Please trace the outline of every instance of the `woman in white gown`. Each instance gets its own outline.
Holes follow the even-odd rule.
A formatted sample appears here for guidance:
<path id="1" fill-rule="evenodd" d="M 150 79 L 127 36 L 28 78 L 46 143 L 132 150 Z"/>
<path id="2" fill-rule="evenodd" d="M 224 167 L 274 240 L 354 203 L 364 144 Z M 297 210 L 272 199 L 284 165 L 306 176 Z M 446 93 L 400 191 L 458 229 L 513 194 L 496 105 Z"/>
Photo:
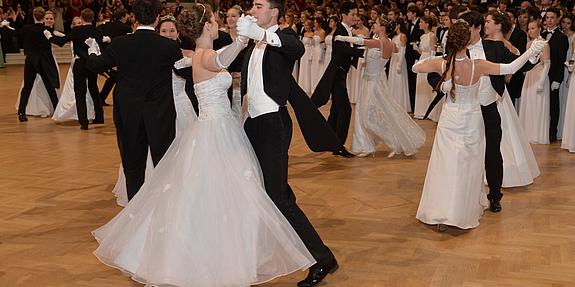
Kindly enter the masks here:
<path id="1" fill-rule="evenodd" d="M 558 125 L 557 130 L 557 139 L 562 139 L 564 124 L 566 108 L 571 72 L 570 74 L 566 66 L 564 69 L 564 76 L 563 80 L 560 85 L 559 98 L 560 109 Z M 571 14 L 564 14 L 561 18 L 561 30 L 568 40 L 568 48 L 566 58 L 567 62 L 568 61 L 573 58 L 573 41 L 575 37 L 574 25 L 575 23 L 573 21 L 575 17 Z"/>
<path id="2" fill-rule="evenodd" d="M 52 103 L 44 84 L 41 75 L 37 74 L 32 88 L 26 108 L 26 115 L 38 116 L 43 117 L 47 117 L 53 114 L 57 103 Z M 54 13 L 47 10 L 44 19 L 44 25 L 49 28 L 53 28 L 54 24 Z M 25 83 L 22 82 L 15 106 L 17 110 L 20 102 L 21 91 Z M 58 75 L 60 74 L 58 63 L 53 51 L 54 45 L 52 45 L 52 54 Z M 57 31 L 53 31 L 55 35 L 63 36 L 63 34 Z"/>
<path id="3" fill-rule="evenodd" d="M 464 229 L 477 227 L 484 210 L 489 206 L 487 195 L 483 190 L 485 140 L 483 122 L 478 93 L 479 79 L 481 75 L 496 74 L 513 74 L 531 57 L 539 53 L 544 46 L 544 42 L 536 42 L 526 53 L 510 64 L 496 64 L 482 60 L 472 60 L 467 57 L 466 50 L 470 38 L 469 25 L 463 22 L 457 22 L 450 29 L 446 45 L 447 59 L 439 58 L 425 62 L 419 62 L 412 68 L 416 72 L 440 72 L 445 82 L 442 89 L 447 94 L 438 124 L 421 198 L 416 217 L 424 223 L 438 225 L 440 231 L 445 231 L 448 225 Z"/>
<path id="4" fill-rule="evenodd" d="M 506 88 L 503 95 L 500 99 L 499 97 L 497 106 L 501 119 L 502 140 L 501 138 L 500 148 L 503 160 L 503 176 L 502 187 L 511 187 L 524 186 L 532 183 L 535 177 L 539 176 L 540 172 L 531 147 L 524 133 L 517 114 Z M 488 15 L 486 19 L 490 22 L 489 29 L 484 29 L 486 38 L 493 41 L 503 41 L 505 46 L 510 47 L 509 43 L 505 38 L 502 30 L 505 19 L 501 19 L 492 15 Z M 497 12 L 493 14 L 499 15 Z"/>
<path id="5" fill-rule="evenodd" d="M 174 102 L 176 110 L 176 137 L 194 121 L 197 117 L 185 89 L 186 80 L 182 78 L 174 73 L 172 73 L 172 85 L 174 97 Z M 176 27 L 177 25 L 175 18 L 166 17 L 161 19 L 157 25 L 159 34 L 173 40 L 178 40 L 179 34 Z M 118 178 L 113 190 L 113 192 L 117 197 L 116 201 L 118 205 L 125 206 L 128 202 L 126 183 L 122 165 L 119 166 Z M 148 153 L 145 178 L 148 178 L 154 168 L 150 153 Z"/>
<path id="6" fill-rule="evenodd" d="M 422 120 L 430 104 L 434 97 L 433 87 L 430 86 L 427 79 L 427 74 L 423 73 L 417 73 L 416 90 L 414 114 L 414 118 Z M 419 25 L 420 29 L 423 30 L 423 34 L 420 39 L 419 45 L 414 45 L 414 48 L 421 54 L 420 61 L 427 59 L 433 56 L 435 52 L 436 39 L 435 34 L 431 31 L 434 25 L 435 20 L 428 16 L 420 18 Z M 437 121 L 439 117 L 433 117 Z M 431 113 L 429 118 L 432 119 Z"/>
<path id="7" fill-rule="evenodd" d="M 425 141 L 425 133 L 411 118 L 403 108 L 397 103 L 392 95 L 393 91 L 389 89 L 385 73 L 385 65 L 393 53 L 394 43 L 388 38 L 387 29 L 394 30 L 393 25 L 389 25 L 384 16 L 377 19 L 374 25 L 374 32 L 378 35 L 379 39 L 364 40 L 364 44 L 369 48 L 366 54 L 366 66 L 361 84 L 362 89 L 356 101 L 354 123 L 351 150 L 358 156 L 362 157 L 375 153 L 378 144 L 386 144 L 390 150 L 389 157 L 404 152 L 407 156 L 415 154 Z M 340 40 L 341 36 L 336 36 L 336 40 Z M 352 43 L 356 40 L 350 39 Z"/>
<path id="8" fill-rule="evenodd" d="M 360 57 L 357 62 L 357 67 L 351 66 L 348 73 L 346 82 L 347 84 L 348 95 L 350 103 L 355 104 L 360 93 L 361 89 L 361 83 L 365 66 L 365 57 Z M 360 37 L 365 39 L 369 38 L 370 34 L 369 29 L 365 25 L 367 22 L 367 18 L 364 16 L 359 16 L 359 22 L 357 23 L 357 27 L 353 28 L 352 31 L 353 36 Z"/>
<path id="9" fill-rule="evenodd" d="M 323 69 L 321 73 L 323 75 L 328 65 L 331 60 L 333 45 L 333 35 L 337 26 L 338 21 L 337 17 L 332 16 L 329 19 L 328 25 L 330 30 L 328 35 L 326 35 L 325 40 L 325 47 L 326 45 L 325 52 Z"/>
<path id="10" fill-rule="evenodd" d="M 550 87 L 548 75 L 550 67 L 550 55 L 549 46 L 546 46 L 543 52 L 539 63 L 526 74 L 521 93 L 521 104 L 519 110 L 519 119 L 524 132 L 528 141 L 534 144 L 549 144 L 549 132 L 550 118 L 549 114 L 550 102 Z M 534 20 L 529 22 L 528 29 L 529 42 L 527 44 L 528 48 L 531 44 L 534 39 L 544 40 L 540 35 L 541 28 L 539 20 Z"/>
<path id="11" fill-rule="evenodd" d="M 298 83 L 301 88 L 309 95 L 311 95 L 312 87 L 311 81 L 312 77 L 311 73 L 313 56 L 313 39 L 314 33 L 312 30 L 312 24 L 311 20 L 305 20 L 304 27 L 305 31 L 301 40 L 305 48 L 305 52 L 299 60 L 299 64 Z"/>
<path id="12" fill-rule="evenodd" d="M 314 32 L 312 50 L 311 75 L 311 90 L 312 94 L 323 74 L 324 69 L 325 41 L 326 34 L 321 26 L 322 18 L 315 18 L 313 24 L 314 22 Z"/>
<path id="13" fill-rule="evenodd" d="M 74 120 L 78 120 L 76 102 L 74 88 L 73 67 L 76 56 L 73 55 L 68 71 L 64 86 L 61 93 L 58 104 L 53 114 L 52 119 L 59 122 Z M 94 106 L 93 102 L 88 89 L 86 92 L 87 120 L 94 120 L 95 118 Z M 72 21 L 72 28 L 82 25 L 82 19 L 79 17 L 74 17 Z M 71 45 L 72 52 L 73 54 L 73 48 Z"/>
<path id="14" fill-rule="evenodd" d="M 561 148 L 569 151 L 570 152 L 575 153 L 575 83 L 574 81 L 575 77 L 572 76 L 573 71 L 575 62 L 574 55 L 573 51 L 571 51 L 572 58 L 566 58 L 571 60 L 566 64 L 569 71 L 570 78 L 568 78 L 569 82 L 567 95 L 565 96 L 566 100 L 565 107 L 565 111 L 561 141 Z M 575 46 L 572 46 L 572 49 L 575 49 Z M 574 36 L 571 38 L 575 38 L 575 34 Z"/>
<path id="15" fill-rule="evenodd" d="M 218 26 L 208 6 L 198 4 L 191 7 L 188 12 L 183 12 L 180 17 L 193 17 L 195 23 L 203 28 L 198 38 L 198 27 L 186 27 L 196 44 L 193 60 L 193 76 L 200 109 L 200 117 L 177 137 L 144 185 L 126 207 L 108 223 L 93 232 L 100 245 L 94 253 L 105 264 L 115 267 L 132 276 L 134 280 L 151 286 L 208 287 L 255 285 L 312 265 L 315 261 L 299 237 L 265 192 L 263 181 L 257 158 L 243 129 L 232 113 L 226 91 L 231 83 L 231 76 L 218 64 L 229 65 L 242 46 L 237 40 L 222 52 L 216 54 L 212 47 L 212 42 L 217 36 Z"/>
<path id="16" fill-rule="evenodd" d="M 392 40 L 396 47 L 390 61 L 388 76 L 389 90 L 394 97 L 396 102 L 407 112 L 411 112 L 411 109 L 409 101 L 409 93 L 407 75 L 407 68 L 405 56 L 407 41 L 407 29 L 403 21 L 401 21 L 396 23 L 395 28 L 395 35 Z"/>

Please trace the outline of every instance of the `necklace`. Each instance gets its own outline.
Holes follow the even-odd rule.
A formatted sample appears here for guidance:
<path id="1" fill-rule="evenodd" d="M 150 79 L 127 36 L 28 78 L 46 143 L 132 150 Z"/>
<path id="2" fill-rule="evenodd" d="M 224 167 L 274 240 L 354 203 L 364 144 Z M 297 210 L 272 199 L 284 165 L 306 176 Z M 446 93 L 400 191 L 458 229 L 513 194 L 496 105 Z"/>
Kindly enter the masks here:
<path id="1" fill-rule="evenodd" d="M 469 58 L 466 56 L 463 57 L 459 58 L 455 58 L 455 61 L 460 62 L 465 60 Z"/>

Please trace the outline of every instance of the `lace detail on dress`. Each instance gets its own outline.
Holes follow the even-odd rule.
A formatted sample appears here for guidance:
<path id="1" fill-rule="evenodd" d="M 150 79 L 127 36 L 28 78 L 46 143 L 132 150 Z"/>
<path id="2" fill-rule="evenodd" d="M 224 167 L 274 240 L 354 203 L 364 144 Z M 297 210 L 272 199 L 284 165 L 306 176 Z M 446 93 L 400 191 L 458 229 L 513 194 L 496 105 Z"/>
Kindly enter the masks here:
<path id="1" fill-rule="evenodd" d="M 234 117 L 230 106 L 230 102 L 228 98 L 227 91 L 231 84 L 232 78 L 230 74 L 226 71 L 221 71 L 213 77 L 207 80 L 194 84 L 195 92 L 198 100 L 199 108 L 199 113 L 198 120 L 202 121 L 225 117 Z"/>

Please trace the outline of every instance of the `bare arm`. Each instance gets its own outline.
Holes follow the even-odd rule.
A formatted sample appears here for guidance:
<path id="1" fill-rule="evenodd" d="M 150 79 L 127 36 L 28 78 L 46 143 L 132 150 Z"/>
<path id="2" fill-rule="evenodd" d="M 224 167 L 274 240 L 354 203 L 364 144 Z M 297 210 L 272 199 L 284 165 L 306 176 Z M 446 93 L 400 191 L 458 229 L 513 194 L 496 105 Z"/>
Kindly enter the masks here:
<path id="1" fill-rule="evenodd" d="M 412 68 L 413 72 L 418 73 L 441 73 L 442 71 L 442 67 L 444 59 L 440 57 L 436 57 L 438 58 L 432 58 L 434 59 L 420 61 L 414 64 Z"/>

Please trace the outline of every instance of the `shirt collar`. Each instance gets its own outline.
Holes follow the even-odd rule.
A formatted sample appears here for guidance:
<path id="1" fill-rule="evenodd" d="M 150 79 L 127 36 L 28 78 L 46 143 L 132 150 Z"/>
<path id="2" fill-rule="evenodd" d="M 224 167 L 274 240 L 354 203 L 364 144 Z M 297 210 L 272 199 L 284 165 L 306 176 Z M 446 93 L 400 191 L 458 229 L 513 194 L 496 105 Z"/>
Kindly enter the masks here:
<path id="1" fill-rule="evenodd" d="M 352 31 L 351 27 L 350 27 L 346 24 L 343 22 L 341 22 L 341 23 L 348 32 L 351 32 Z"/>
<path id="2" fill-rule="evenodd" d="M 467 47 L 469 49 L 475 49 L 484 47 L 482 45 L 482 41 L 480 38 L 476 43 L 472 44 Z"/>
<path id="3" fill-rule="evenodd" d="M 547 29 L 547 32 L 549 32 L 553 33 L 558 27 L 559 26 L 556 26 L 552 29 Z"/>
<path id="4" fill-rule="evenodd" d="M 275 25 L 274 25 L 266 29 L 266 32 L 275 33 L 279 27 L 279 25 L 277 24 Z"/>
<path id="5" fill-rule="evenodd" d="M 148 30 L 155 31 L 154 27 L 145 25 L 141 25 L 137 27 L 136 30 Z"/>

